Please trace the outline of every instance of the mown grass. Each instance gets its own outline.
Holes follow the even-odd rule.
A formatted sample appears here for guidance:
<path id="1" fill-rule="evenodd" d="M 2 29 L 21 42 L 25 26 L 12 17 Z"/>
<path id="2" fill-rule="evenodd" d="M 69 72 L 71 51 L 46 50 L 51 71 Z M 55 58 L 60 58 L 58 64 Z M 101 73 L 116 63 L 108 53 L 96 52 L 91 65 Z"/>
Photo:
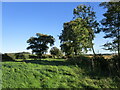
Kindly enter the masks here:
<path id="1" fill-rule="evenodd" d="M 119 87 L 119 81 L 116 80 L 109 77 L 102 77 L 98 76 L 97 78 L 94 78 L 88 75 L 89 71 L 90 70 L 82 69 L 76 65 L 73 65 L 68 62 L 65 61 L 67 60 L 61 59 L 44 59 L 42 60 L 25 60 L 23 61 L 19 60 L 16 62 L 2 62 L 2 74 L 3 72 L 2 79 L 2 88 L 115 88 Z"/>

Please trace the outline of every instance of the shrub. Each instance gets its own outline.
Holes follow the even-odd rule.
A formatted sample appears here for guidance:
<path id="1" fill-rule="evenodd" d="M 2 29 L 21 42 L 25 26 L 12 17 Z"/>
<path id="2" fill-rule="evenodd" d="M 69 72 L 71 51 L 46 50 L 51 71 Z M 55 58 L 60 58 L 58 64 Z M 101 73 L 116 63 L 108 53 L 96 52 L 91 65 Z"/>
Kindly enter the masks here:
<path id="1" fill-rule="evenodd" d="M 5 54 L 13 59 L 15 59 L 15 53 L 5 53 Z"/>
<path id="2" fill-rule="evenodd" d="M 29 55 L 29 59 L 37 59 L 37 56 L 35 55 Z"/>
<path id="3" fill-rule="evenodd" d="M 14 59 L 6 54 L 2 54 L 2 61 L 16 61 Z"/>
<path id="4" fill-rule="evenodd" d="M 26 59 L 24 54 L 22 53 L 15 53 L 15 58 L 18 59 Z"/>
<path id="5" fill-rule="evenodd" d="M 86 63 L 87 65 L 87 61 L 88 63 L 90 59 L 87 57 L 83 55 L 80 55 L 75 57 L 69 58 L 66 60 L 68 61 L 75 64 Z"/>
<path id="6" fill-rule="evenodd" d="M 63 55 L 61 50 L 56 47 L 52 47 L 50 51 L 50 53 L 54 58 L 58 57 L 56 58 L 61 58 Z"/>
<path id="7" fill-rule="evenodd" d="M 67 59 L 67 57 L 65 56 L 60 57 L 63 59 Z"/>
<path id="8" fill-rule="evenodd" d="M 119 64 L 120 64 L 120 56 L 116 55 L 112 57 L 112 60 Z"/>
<path id="9" fill-rule="evenodd" d="M 110 68 L 114 69 L 111 71 L 115 71 L 112 73 L 116 73 L 115 74 L 120 76 L 120 56 L 116 55 L 112 57 L 111 60 L 112 67 Z"/>

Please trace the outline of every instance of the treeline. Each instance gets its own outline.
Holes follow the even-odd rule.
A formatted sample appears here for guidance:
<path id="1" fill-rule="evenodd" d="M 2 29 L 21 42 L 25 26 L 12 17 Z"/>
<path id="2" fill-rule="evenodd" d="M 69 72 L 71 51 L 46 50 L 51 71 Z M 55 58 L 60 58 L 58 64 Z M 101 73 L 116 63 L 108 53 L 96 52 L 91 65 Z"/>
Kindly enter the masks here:
<path id="1" fill-rule="evenodd" d="M 17 61 L 17 59 L 21 59 L 25 60 L 30 59 L 35 59 L 33 60 L 39 59 L 52 58 L 61 58 L 65 59 L 65 57 L 62 53 L 61 50 L 56 47 L 53 47 L 52 49 L 51 47 L 50 54 L 42 54 L 42 56 L 39 56 L 35 54 L 32 54 L 28 52 L 24 52 L 12 53 L 8 53 L 2 54 L 2 61 Z"/>
<path id="2" fill-rule="evenodd" d="M 22 60 L 31 59 L 39 59 L 39 57 L 36 55 L 35 55 L 28 53 L 24 53 L 20 52 L 22 53 L 8 53 L 2 54 L 2 61 L 17 61 L 17 59 L 24 59 Z M 44 54 L 41 58 L 52 58 L 54 56 L 47 54 L 45 56 Z"/>
<path id="3" fill-rule="evenodd" d="M 17 53 L 6 53 L 2 54 L 2 61 L 15 61 L 15 59 L 25 59 L 29 58 L 30 53 L 28 52 L 21 52 Z"/>
<path id="4" fill-rule="evenodd" d="M 109 42 L 105 43 L 103 46 L 104 48 L 102 49 L 113 51 L 117 51 L 118 56 L 120 56 L 120 16 L 120 2 L 103 2 L 99 5 L 103 7 L 107 10 L 103 15 L 105 17 L 99 22 L 97 21 L 95 12 L 93 10 L 91 6 L 83 5 L 78 5 L 75 9 L 74 7 L 73 14 L 74 16 L 72 20 L 63 24 L 63 29 L 61 34 L 59 35 L 60 43 L 61 50 L 65 56 L 70 57 L 74 57 L 80 55 L 89 51 L 93 51 L 94 57 L 96 54 L 94 49 L 94 45 L 93 41 L 95 38 L 95 34 L 99 34 L 100 32 L 104 32 L 105 34 L 104 38 L 112 38 L 114 39 Z M 29 45 L 27 48 L 27 49 L 31 49 L 33 53 L 40 57 L 42 57 L 43 54 L 47 54 L 46 53 L 49 47 L 54 45 L 55 39 L 53 36 L 39 33 L 36 33 L 36 37 L 29 37 L 31 38 L 27 40 L 27 42 Z"/>

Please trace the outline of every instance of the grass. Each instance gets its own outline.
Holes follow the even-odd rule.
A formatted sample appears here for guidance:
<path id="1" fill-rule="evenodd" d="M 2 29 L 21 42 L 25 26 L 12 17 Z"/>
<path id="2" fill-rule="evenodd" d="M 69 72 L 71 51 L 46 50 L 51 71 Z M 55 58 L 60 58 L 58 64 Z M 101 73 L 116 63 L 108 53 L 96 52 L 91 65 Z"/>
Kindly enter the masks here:
<path id="1" fill-rule="evenodd" d="M 117 81 L 109 77 L 100 77 L 94 78 L 88 75 L 89 70 L 86 70 L 81 68 L 76 65 L 73 65 L 67 62 L 63 59 L 45 59 L 41 60 L 26 60 L 23 62 L 20 60 L 19 60 L 16 62 L 2 62 L 2 74 L 3 72 L 2 79 L 2 88 L 117 88 L 119 83 L 119 81 Z"/>

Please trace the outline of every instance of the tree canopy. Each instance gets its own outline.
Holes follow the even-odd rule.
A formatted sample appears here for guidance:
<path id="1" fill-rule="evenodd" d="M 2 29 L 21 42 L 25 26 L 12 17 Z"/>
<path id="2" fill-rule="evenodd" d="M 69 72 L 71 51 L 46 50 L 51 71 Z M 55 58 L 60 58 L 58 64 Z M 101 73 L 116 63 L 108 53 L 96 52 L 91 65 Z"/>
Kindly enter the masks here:
<path id="1" fill-rule="evenodd" d="M 101 22 L 101 23 L 103 26 L 102 30 L 106 35 L 105 34 L 104 38 L 110 38 L 113 40 L 109 42 L 108 42 L 102 46 L 106 47 L 103 49 L 107 50 L 118 51 L 118 55 L 120 55 L 120 2 L 103 2 L 99 5 L 102 6 L 108 10 L 102 15 L 106 18 L 103 18 Z"/>
<path id="2" fill-rule="evenodd" d="M 53 55 L 55 59 L 55 55 L 57 57 L 61 57 L 62 55 L 62 54 L 61 50 L 56 47 L 52 47 L 50 51 L 51 55 Z"/>
<path id="3" fill-rule="evenodd" d="M 32 37 L 26 41 L 28 42 L 26 43 L 29 43 L 29 47 L 28 45 L 27 49 L 32 49 L 32 53 L 34 53 L 41 57 L 41 55 L 45 53 L 46 51 L 47 53 L 48 47 L 49 49 L 48 44 L 51 46 L 55 44 L 54 43 L 55 40 L 53 36 L 39 33 L 36 33 L 36 36 L 38 37 Z"/>
<path id="4" fill-rule="evenodd" d="M 92 7 L 90 6 L 84 5 L 80 4 L 82 5 L 78 5 L 75 9 L 74 7 L 73 13 L 74 15 L 73 19 L 80 18 L 84 19 L 87 23 L 85 24 L 87 24 L 87 28 L 88 28 L 90 32 L 93 32 L 91 33 L 89 33 L 89 38 L 91 41 L 92 49 L 95 56 L 95 50 L 94 52 L 93 44 L 92 40 L 94 40 L 95 34 L 94 33 L 99 33 L 100 31 L 99 24 L 96 19 L 95 12 L 94 12 Z"/>
<path id="5" fill-rule="evenodd" d="M 87 28 L 87 23 L 84 19 L 80 18 L 76 18 L 78 19 L 65 23 L 64 24 L 64 30 L 62 30 L 62 33 L 59 38 L 60 38 L 61 42 L 61 50 L 62 48 L 63 52 L 67 53 L 65 54 L 68 55 L 72 54 L 77 55 L 81 53 L 83 51 L 87 52 L 87 49 L 92 47 L 91 43 L 91 39 L 89 38 L 89 34 L 94 32 L 90 31 L 92 30 Z"/>
<path id="6" fill-rule="evenodd" d="M 92 40 L 93 40 L 95 36 L 94 33 L 98 32 L 99 29 L 98 26 L 99 25 L 95 19 L 96 18 L 95 16 L 95 12 L 93 11 L 92 10 L 90 6 L 80 5 L 78 6 L 73 11 L 74 16 L 72 21 L 65 23 L 64 23 L 62 32 L 60 36 L 59 37 L 60 41 L 61 39 L 61 49 L 67 54 L 65 55 L 69 55 L 72 54 L 77 55 L 83 52 L 83 51 L 87 52 L 88 50 L 88 49 L 92 48 L 94 53 Z"/>

